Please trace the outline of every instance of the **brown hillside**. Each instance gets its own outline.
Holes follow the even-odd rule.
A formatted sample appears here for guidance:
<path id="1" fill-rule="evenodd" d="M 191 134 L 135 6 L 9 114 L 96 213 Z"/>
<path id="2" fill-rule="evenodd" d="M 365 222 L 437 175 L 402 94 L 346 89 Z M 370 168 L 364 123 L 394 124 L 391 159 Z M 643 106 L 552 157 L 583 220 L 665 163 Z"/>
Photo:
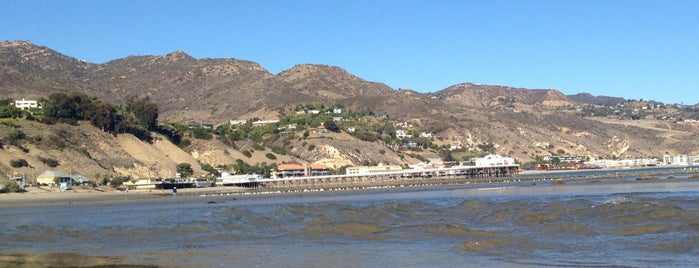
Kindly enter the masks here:
<path id="1" fill-rule="evenodd" d="M 129 96 L 148 97 L 158 104 L 160 121 L 223 124 L 234 118 L 253 118 L 274 119 L 281 118 L 297 104 L 320 102 L 330 105 L 338 104 L 355 111 L 372 111 L 378 116 L 386 116 L 401 122 L 410 122 L 416 130 L 430 132 L 440 144 L 457 144 L 465 148 L 477 148 L 478 144 L 493 143 L 499 152 L 527 162 L 537 156 L 559 154 L 580 154 L 598 157 L 658 157 L 665 153 L 699 154 L 699 141 L 693 138 L 699 135 L 699 126 L 691 123 L 652 120 L 647 124 L 632 124 L 610 117 L 603 120 L 581 116 L 582 108 L 596 105 L 597 99 L 583 98 L 587 103 L 577 103 L 556 90 L 534 90 L 490 85 L 458 84 L 434 93 L 421 93 L 409 90 L 395 90 L 379 82 L 366 81 L 338 67 L 320 65 L 300 64 L 273 76 L 258 63 L 234 59 L 196 59 L 180 51 L 161 56 L 132 56 L 102 64 L 91 64 L 27 42 L 1 42 L 0 47 L 0 91 L 4 96 L 17 99 L 45 97 L 54 92 L 81 91 L 107 101 L 121 103 Z M 375 143 L 374 150 L 364 150 L 364 144 L 355 139 L 340 144 L 334 140 L 318 139 L 315 148 L 338 148 L 343 160 L 355 164 L 381 162 L 400 163 L 383 148 Z M 108 145 L 104 152 L 89 153 L 106 171 L 120 165 L 138 167 L 152 165 L 154 155 L 145 152 L 142 157 L 117 145 Z M 211 141 L 197 142 L 186 153 L 195 161 L 221 163 L 242 159 L 239 151 Z M 294 144 L 289 156 L 281 156 L 275 161 L 325 161 L 333 158 L 333 154 L 309 153 L 303 150 L 301 144 Z M 699 118 L 693 114 L 679 114 L 675 108 L 663 108 L 667 117 Z M 265 152 L 255 152 L 251 161 L 266 161 Z M 629 112 L 642 111 L 647 104 L 638 102 L 635 108 L 628 104 Z M 109 144 L 124 142 L 104 136 L 100 136 Z M 360 148 L 362 159 L 354 157 L 353 148 Z M 377 155 L 380 149 L 385 150 L 385 155 Z M 76 142 L 77 150 L 83 146 Z"/>

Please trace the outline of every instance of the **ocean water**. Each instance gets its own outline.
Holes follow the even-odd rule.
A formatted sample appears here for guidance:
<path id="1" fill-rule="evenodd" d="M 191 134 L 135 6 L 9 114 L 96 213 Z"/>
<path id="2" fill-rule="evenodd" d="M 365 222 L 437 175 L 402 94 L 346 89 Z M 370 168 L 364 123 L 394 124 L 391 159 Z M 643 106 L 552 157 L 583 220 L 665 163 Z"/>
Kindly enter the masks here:
<path id="1" fill-rule="evenodd" d="M 0 254 L 29 253 L 50 253 L 113 257 L 121 263 L 164 266 L 207 267 L 539 267 L 699 267 L 699 180 L 669 180 L 646 182 L 593 183 L 582 180 L 564 185 L 519 183 L 468 185 L 256 196 L 215 196 L 186 199 L 164 197 L 160 200 L 93 205 L 88 203 L 0 209 Z"/>

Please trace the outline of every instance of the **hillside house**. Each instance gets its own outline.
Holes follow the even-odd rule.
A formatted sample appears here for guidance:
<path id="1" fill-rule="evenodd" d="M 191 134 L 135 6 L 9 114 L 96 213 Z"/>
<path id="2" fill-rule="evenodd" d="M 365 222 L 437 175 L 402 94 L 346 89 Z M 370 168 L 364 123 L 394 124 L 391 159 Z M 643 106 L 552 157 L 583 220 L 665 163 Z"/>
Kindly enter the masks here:
<path id="1" fill-rule="evenodd" d="M 234 120 L 229 120 L 229 124 L 235 126 L 239 125 L 243 125 L 248 122 L 246 121 L 248 120 L 243 119 L 232 119 Z"/>
<path id="2" fill-rule="evenodd" d="M 262 126 L 270 124 L 275 124 L 279 122 L 279 120 L 257 120 L 252 123 L 253 126 Z"/>
<path id="3" fill-rule="evenodd" d="M 27 100 L 23 98 L 22 100 L 15 100 L 14 105 L 17 108 L 21 110 L 28 110 L 32 108 L 38 108 L 40 107 L 37 101 L 35 100 Z"/>
<path id="4" fill-rule="evenodd" d="M 399 129 L 397 130 L 396 131 L 396 137 L 400 139 L 409 138 L 413 136 L 409 134 L 408 133 L 408 132 L 404 130 L 400 129 Z"/>
<path id="5" fill-rule="evenodd" d="M 419 137 L 424 138 L 432 138 L 433 136 L 433 134 L 429 132 L 421 132 L 419 135 Z"/>

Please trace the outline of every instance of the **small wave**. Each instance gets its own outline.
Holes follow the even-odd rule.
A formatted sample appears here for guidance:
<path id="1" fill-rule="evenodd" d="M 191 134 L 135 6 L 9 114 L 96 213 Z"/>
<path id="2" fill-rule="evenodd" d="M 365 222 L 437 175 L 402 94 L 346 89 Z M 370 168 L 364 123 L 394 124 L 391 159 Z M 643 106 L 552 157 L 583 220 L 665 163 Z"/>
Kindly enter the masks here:
<path id="1" fill-rule="evenodd" d="M 499 237 L 501 238 L 496 238 L 469 242 L 462 244 L 462 248 L 467 251 L 475 252 L 480 253 L 489 253 L 495 251 L 501 250 L 505 248 L 512 248 L 515 243 L 515 239 L 508 237 Z"/>
<path id="2" fill-rule="evenodd" d="M 413 235 L 417 239 L 423 237 L 427 234 L 431 234 L 440 237 L 450 238 L 459 237 L 467 237 L 482 238 L 493 237 L 497 233 L 488 231 L 470 229 L 460 224 L 445 224 L 439 223 L 437 224 L 431 224 L 402 227 L 392 229 L 391 232 L 395 232 L 404 236 L 407 235 Z"/>
<path id="3" fill-rule="evenodd" d="M 345 222 L 343 223 L 330 223 L 311 225 L 298 231 L 297 234 L 311 238 L 321 238 L 329 236 L 339 235 L 349 237 L 354 237 L 364 239 L 375 239 L 374 235 L 391 229 L 389 228 L 374 224 L 355 222 Z"/>
<path id="4" fill-rule="evenodd" d="M 616 230 L 611 230 L 610 233 L 618 235 L 627 236 L 632 236 L 649 234 L 662 233 L 667 231 L 672 228 L 672 225 L 664 224 L 645 224 L 647 225 L 631 226 Z"/>
<path id="5" fill-rule="evenodd" d="M 699 248 L 699 237 L 691 237 L 689 238 L 685 238 L 678 241 L 673 241 L 669 243 L 660 243 L 655 245 L 644 247 L 643 250 L 657 252 L 685 253 L 691 253 L 696 252 Z"/>
<path id="6" fill-rule="evenodd" d="M 631 199 L 626 197 L 616 197 L 614 198 L 613 198 L 604 202 L 604 204 L 609 205 L 613 205 L 626 204 L 634 202 L 635 201 Z"/>
<path id="7" fill-rule="evenodd" d="M 559 215 L 554 214 L 542 213 L 532 213 L 526 215 L 525 216 L 518 220 L 518 224 L 527 226 L 538 225 L 543 223 L 555 221 L 555 220 L 559 219 Z"/>
<path id="8" fill-rule="evenodd" d="M 565 237 L 582 236 L 595 235 L 599 233 L 596 230 L 587 225 L 583 223 L 577 222 L 553 222 L 544 224 L 539 228 L 539 232 L 545 234 L 550 237 Z"/>

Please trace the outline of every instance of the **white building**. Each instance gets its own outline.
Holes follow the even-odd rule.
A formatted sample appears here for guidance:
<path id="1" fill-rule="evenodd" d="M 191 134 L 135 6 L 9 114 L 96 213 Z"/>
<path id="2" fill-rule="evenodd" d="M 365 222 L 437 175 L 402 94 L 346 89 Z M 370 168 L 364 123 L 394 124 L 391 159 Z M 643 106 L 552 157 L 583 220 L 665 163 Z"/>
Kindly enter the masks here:
<path id="1" fill-rule="evenodd" d="M 252 123 L 253 126 L 261 126 L 269 124 L 274 124 L 279 122 L 279 120 L 257 120 Z"/>
<path id="2" fill-rule="evenodd" d="M 663 163 L 671 165 L 695 165 L 699 164 L 699 157 L 683 155 L 672 156 L 670 155 L 664 155 L 663 158 Z"/>
<path id="3" fill-rule="evenodd" d="M 35 100 L 25 100 L 24 98 L 21 100 L 15 100 L 14 105 L 16 107 L 22 110 L 28 110 L 31 108 L 39 108 L 39 105 L 37 101 Z"/>
<path id="4" fill-rule="evenodd" d="M 658 164 L 658 160 L 649 158 L 640 158 L 636 159 L 622 159 L 618 160 L 608 159 L 592 159 L 585 163 L 589 165 L 602 167 L 603 168 L 626 167 L 635 167 L 650 166 L 654 166 Z"/>
<path id="5" fill-rule="evenodd" d="M 248 120 L 242 119 L 234 119 L 229 121 L 230 125 L 243 125 L 248 122 L 246 121 Z"/>
<path id="6" fill-rule="evenodd" d="M 399 129 L 397 130 L 396 131 L 396 137 L 400 139 L 412 137 L 412 136 L 405 131 L 406 130 Z"/>
<path id="7" fill-rule="evenodd" d="M 505 157 L 495 154 L 489 154 L 484 157 L 475 159 L 475 166 L 479 167 L 498 166 L 504 166 L 515 165 L 515 162 L 513 158 Z"/>
<path id="8" fill-rule="evenodd" d="M 346 174 L 349 175 L 364 175 L 376 173 L 389 172 L 401 171 L 402 167 L 398 165 L 381 165 L 377 166 L 363 166 L 347 167 L 346 170 Z"/>

